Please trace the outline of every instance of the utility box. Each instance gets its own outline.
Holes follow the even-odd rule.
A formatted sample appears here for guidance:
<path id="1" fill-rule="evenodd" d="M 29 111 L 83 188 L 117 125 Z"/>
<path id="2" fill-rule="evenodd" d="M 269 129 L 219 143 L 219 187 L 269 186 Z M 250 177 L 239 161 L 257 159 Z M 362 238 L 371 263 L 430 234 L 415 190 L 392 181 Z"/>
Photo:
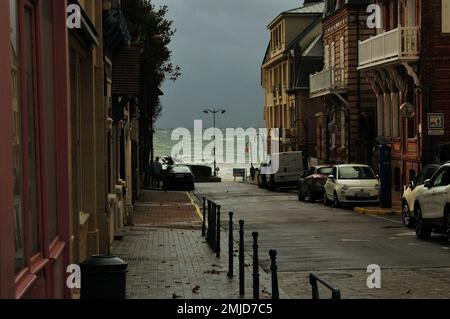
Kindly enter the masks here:
<path id="1" fill-rule="evenodd" d="M 126 293 L 126 274 L 128 271 L 128 263 L 115 256 L 99 255 L 95 255 L 80 264 L 81 272 L 81 299 L 125 299 Z"/>
<path id="2" fill-rule="evenodd" d="M 392 208 L 392 175 L 391 152 L 391 147 L 387 144 L 378 145 L 378 168 L 380 180 L 380 208 Z"/>

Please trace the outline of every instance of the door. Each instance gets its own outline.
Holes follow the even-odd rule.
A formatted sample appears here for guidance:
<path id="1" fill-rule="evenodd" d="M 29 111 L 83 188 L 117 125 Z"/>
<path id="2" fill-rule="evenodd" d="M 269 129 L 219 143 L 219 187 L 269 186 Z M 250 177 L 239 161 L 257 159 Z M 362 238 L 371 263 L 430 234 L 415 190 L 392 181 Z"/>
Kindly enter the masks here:
<path id="1" fill-rule="evenodd" d="M 433 183 L 433 186 L 431 190 L 432 195 L 430 201 L 429 200 L 430 209 L 428 212 L 428 218 L 442 218 L 445 207 L 447 201 L 450 184 L 450 167 L 444 167 Z"/>
<path id="2" fill-rule="evenodd" d="M 335 180 L 328 178 L 327 182 L 325 186 L 326 197 L 329 199 L 332 199 L 334 195 L 335 183 L 336 180 L 338 175 L 338 171 L 337 167 L 334 167 L 332 171 L 332 175 L 334 176 Z"/>

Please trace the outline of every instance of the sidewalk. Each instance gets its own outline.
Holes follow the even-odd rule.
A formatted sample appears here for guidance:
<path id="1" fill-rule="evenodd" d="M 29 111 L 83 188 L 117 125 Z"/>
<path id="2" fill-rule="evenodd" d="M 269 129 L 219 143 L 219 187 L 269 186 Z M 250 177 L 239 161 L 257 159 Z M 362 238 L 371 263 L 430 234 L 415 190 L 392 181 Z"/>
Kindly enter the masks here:
<path id="1" fill-rule="evenodd" d="M 136 299 L 232 299 L 239 298 L 239 292 L 237 246 L 234 249 L 234 278 L 228 278 L 228 249 L 227 234 L 223 231 L 221 245 L 221 257 L 217 258 L 201 236 L 201 226 L 200 211 L 187 193 L 181 192 L 161 192 L 147 191 L 141 196 L 141 200 L 135 207 L 135 226 L 126 227 L 123 240 L 114 242 L 112 246 L 112 253 L 122 258 L 129 263 L 127 278 L 127 298 Z M 260 298 L 270 298 L 270 276 L 260 268 Z M 246 293 L 245 298 L 252 298 L 252 269 L 250 256 L 246 256 L 246 270 L 245 279 Z M 285 299 L 287 295 L 280 291 L 280 297 Z"/>

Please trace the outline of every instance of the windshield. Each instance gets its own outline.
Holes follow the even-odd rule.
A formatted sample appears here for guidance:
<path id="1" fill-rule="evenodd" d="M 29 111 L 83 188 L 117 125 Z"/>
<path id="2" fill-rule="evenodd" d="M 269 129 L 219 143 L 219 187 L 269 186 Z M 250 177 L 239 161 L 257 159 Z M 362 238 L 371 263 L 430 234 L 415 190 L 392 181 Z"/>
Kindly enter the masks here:
<path id="1" fill-rule="evenodd" d="M 319 168 L 317 173 L 321 175 L 323 175 L 328 176 L 332 174 L 332 167 L 322 167 L 324 168 Z"/>
<path id="2" fill-rule="evenodd" d="M 338 171 L 339 175 L 338 179 L 345 179 L 349 180 L 354 179 L 376 179 L 376 178 L 371 168 L 367 167 L 357 166 L 350 166 L 348 167 L 340 167 Z"/>

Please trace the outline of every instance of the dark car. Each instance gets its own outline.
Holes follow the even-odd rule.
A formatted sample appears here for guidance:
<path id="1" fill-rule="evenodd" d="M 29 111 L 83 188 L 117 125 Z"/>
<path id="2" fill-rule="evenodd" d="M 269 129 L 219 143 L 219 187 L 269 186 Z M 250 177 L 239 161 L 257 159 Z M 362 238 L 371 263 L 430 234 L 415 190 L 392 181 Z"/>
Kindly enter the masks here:
<path id="1" fill-rule="evenodd" d="M 311 203 L 318 199 L 322 199 L 324 194 L 324 186 L 326 182 L 328 177 L 332 171 L 332 166 L 328 165 L 321 166 L 314 166 L 309 168 L 300 179 L 298 183 L 298 197 L 299 201 L 304 201 L 307 197 Z"/>
<path id="2" fill-rule="evenodd" d="M 164 188 L 168 190 L 186 190 L 190 191 L 195 189 L 195 179 L 193 174 L 189 167 L 181 165 L 175 166 L 169 166 L 165 169 L 164 174 L 165 174 L 164 181 Z"/>

